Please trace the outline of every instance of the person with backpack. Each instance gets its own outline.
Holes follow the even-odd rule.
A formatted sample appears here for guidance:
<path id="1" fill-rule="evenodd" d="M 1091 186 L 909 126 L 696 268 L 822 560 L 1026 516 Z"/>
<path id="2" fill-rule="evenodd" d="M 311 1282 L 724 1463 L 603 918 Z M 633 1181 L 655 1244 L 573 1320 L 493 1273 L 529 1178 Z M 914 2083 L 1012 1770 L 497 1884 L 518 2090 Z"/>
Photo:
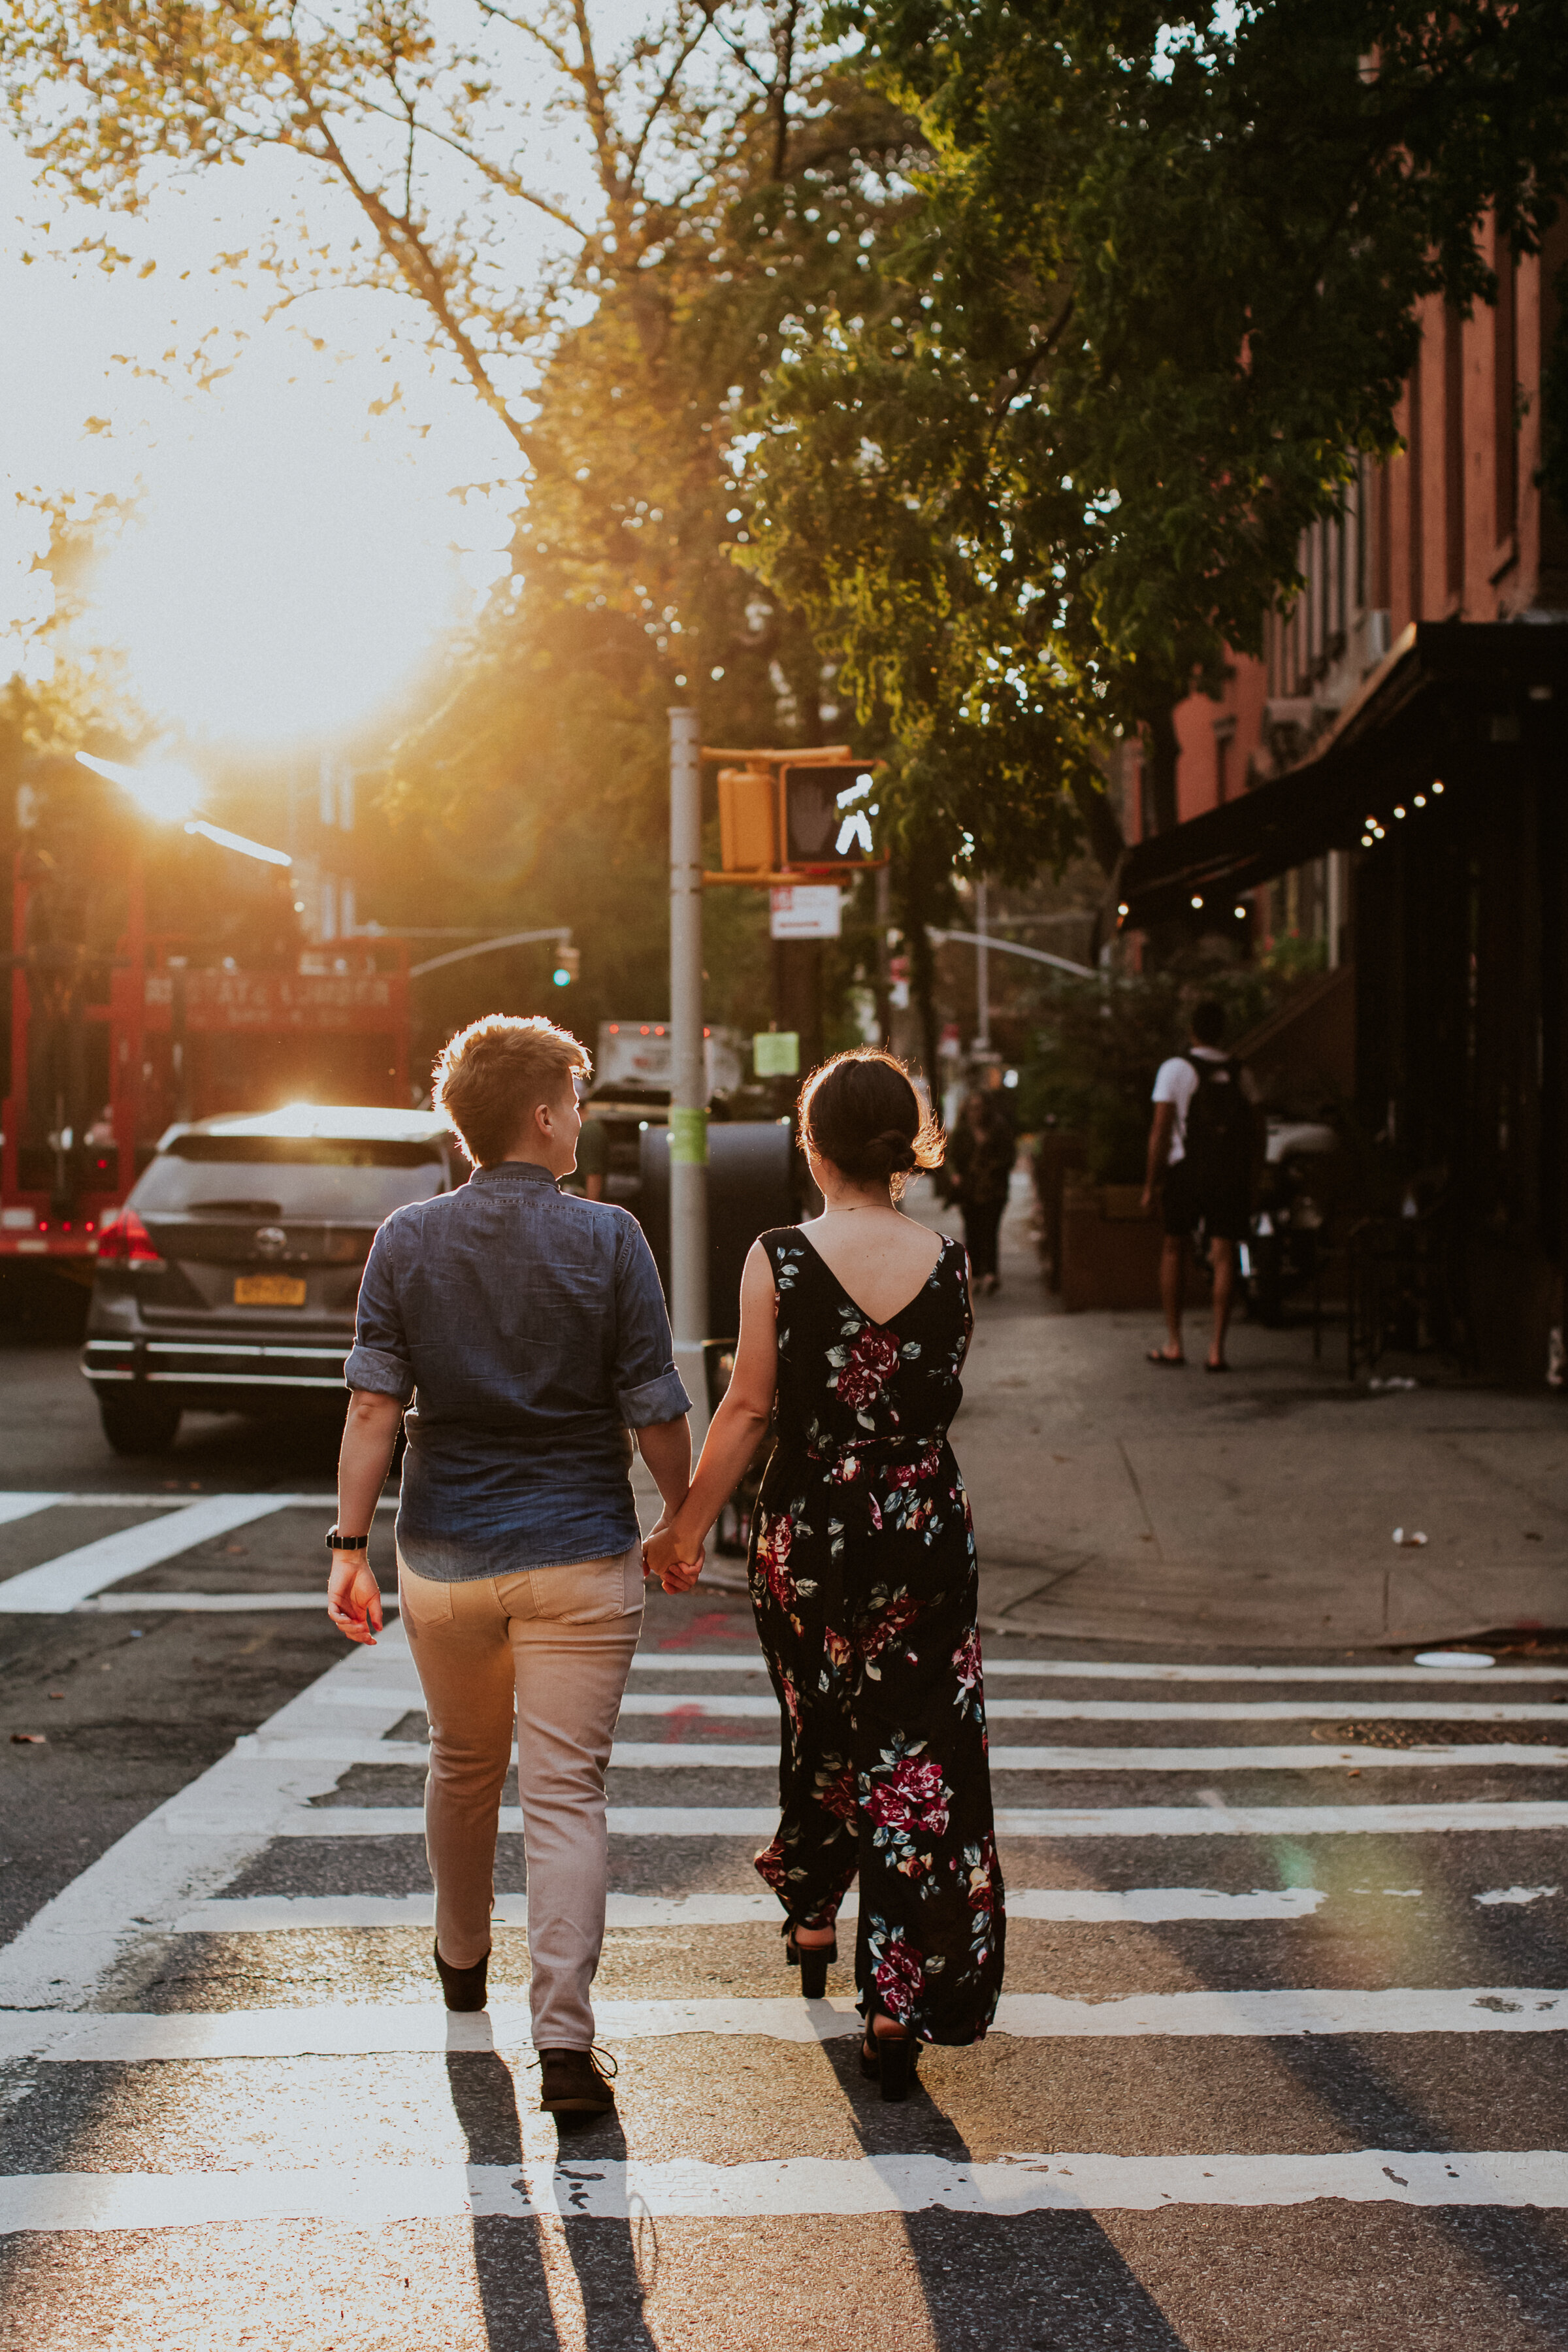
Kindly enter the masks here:
<path id="1" fill-rule="evenodd" d="M 1238 1245 L 1248 1227 L 1258 1097 L 1249 1073 L 1223 1049 L 1226 1013 L 1218 1003 L 1205 1000 L 1193 1009 L 1189 1051 L 1163 1061 L 1157 1072 L 1142 1202 L 1146 1213 L 1162 1211 L 1164 1234 L 1161 1263 L 1161 1297 L 1167 1331 L 1166 1343 L 1148 1352 L 1151 1364 L 1173 1369 L 1185 1364 L 1182 1328 L 1186 1252 L 1191 1239 L 1201 1235 L 1213 1274 L 1213 1331 L 1205 1366 L 1212 1374 L 1226 1371 L 1226 1339 L 1232 1306 Z"/>

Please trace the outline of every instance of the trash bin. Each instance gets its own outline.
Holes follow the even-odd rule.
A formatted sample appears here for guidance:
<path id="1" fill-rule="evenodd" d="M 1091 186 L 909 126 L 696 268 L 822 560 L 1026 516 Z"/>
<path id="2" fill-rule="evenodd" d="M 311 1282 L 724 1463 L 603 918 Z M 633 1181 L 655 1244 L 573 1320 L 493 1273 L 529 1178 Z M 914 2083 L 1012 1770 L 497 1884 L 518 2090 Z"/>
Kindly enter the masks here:
<path id="1" fill-rule="evenodd" d="M 794 1188 L 793 1136 L 788 1121 L 713 1122 L 709 1129 L 709 1333 L 731 1341 L 739 1332 L 741 1276 L 746 1255 L 760 1232 L 798 1222 Z M 641 1134 L 641 1191 L 637 1209 L 668 1295 L 669 1284 L 669 1168 L 668 1127 L 649 1125 Z"/>

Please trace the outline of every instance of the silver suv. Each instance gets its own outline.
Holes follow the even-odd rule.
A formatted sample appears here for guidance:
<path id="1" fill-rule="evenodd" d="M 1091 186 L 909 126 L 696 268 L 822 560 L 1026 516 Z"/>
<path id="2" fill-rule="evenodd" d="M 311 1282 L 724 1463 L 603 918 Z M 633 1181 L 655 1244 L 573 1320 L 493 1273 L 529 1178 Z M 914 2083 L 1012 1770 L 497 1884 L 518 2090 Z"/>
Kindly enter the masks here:
<path id="1" fill-rule="evenodd" d="M 437 1114 L 368 1107 L 303 1105 L 258 1116 L 214 1118 L 169 1129 L 121 1209 L 100 1228 L 82 1368 L 96 1393 L 107 1442 L 120 1454 L 161 1453 L 173 1444 L 183 1411 L 273 1412 L 325 1406 L 328 1391 L 343 1400 L 342 1362 L 351 1345 L 360 1275 L 376 1228 L 395 1207 L 450 1190 L 468 1171 Z"/>

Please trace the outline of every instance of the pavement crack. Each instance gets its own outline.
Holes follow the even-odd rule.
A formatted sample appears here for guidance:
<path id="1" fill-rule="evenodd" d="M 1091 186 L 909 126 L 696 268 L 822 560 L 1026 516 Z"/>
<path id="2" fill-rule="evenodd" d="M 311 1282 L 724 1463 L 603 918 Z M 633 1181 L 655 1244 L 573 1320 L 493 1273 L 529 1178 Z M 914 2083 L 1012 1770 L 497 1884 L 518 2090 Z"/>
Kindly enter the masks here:
<path id="1" fill-rule="evenodd" d="M 1148 1539 L 1153 1544 L 1156 1557 L 1164 1565 L 1164 1557 L 1157 1532 L 1154 1528 L 1137 1474 L 1131 1463 L 1125 1442 L 1118 1437 L 1117 1446 L 1122 1459 L 1126 1473 L 1143 1518 Z"/>

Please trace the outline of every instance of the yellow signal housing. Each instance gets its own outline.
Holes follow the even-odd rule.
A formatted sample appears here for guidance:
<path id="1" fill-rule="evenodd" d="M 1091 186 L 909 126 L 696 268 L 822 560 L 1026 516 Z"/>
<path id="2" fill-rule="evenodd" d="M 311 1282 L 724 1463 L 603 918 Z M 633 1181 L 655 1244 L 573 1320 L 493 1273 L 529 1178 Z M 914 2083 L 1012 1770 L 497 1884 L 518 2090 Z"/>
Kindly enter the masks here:
<path id="1" fill-rule="evenodd" d="M 721 768 L 718 777 L 721 868 L 726 874 L 771 873 L 777 862 L 777 801 L 773 774 L 767 767 Z"/>

